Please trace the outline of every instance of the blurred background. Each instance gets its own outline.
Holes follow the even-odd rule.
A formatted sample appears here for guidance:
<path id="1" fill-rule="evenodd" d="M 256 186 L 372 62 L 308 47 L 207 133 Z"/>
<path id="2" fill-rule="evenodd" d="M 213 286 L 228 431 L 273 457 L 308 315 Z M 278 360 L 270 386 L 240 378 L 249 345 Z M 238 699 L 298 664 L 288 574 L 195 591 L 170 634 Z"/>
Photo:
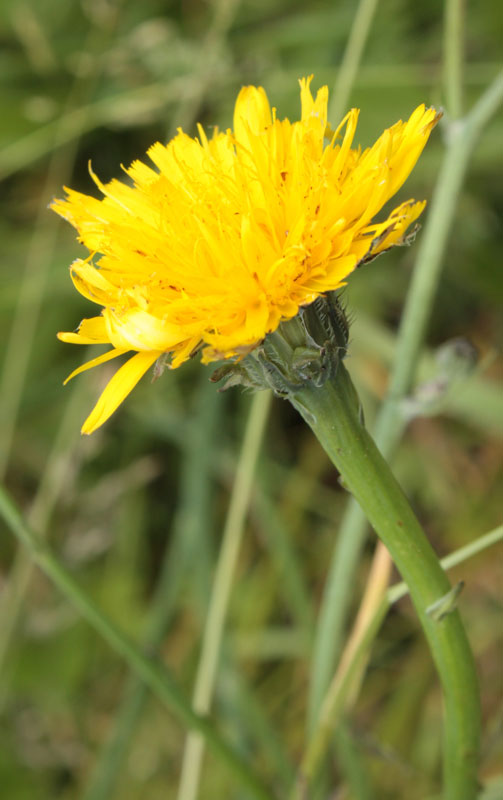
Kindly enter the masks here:
<path id="1" fill-rule="evenodd" d="M 335 85 L 357 5 L 353 0 L 182 0 L 2 0 L 0 7 L 1 120 L 0 133 L 1 364 L 0 473 L 33 527 L 45 535 L 87 592 L 132 638 L 141 639 L 157 625 L 149 613 L 159 577 L 164 568 L 160 653 L 191 694 L 214 565 L 251 397 L 237 389 L 221 394 L 207 381 L 212 369 L 193 362 L 155 382 L 144 379 L 110 421 L 92 437 L 80 437 L 80 426 L 115 367 L 106 365 L 63 387 L 61 382 L 82 360 L 84 350 L 57 342 L 57 330 L 73 330 L 93 309 L 73 288 L 67 267 L 82 251 L 72 230 L 46 208 L 64 184 L 95 195 L 87 164 L 106 182 L 157 140 L 165 141 L 180 127 L 194 135 L 196 122 L 229 127 L 236 93 L 243 84 L 263 84 L 280 117 L 299 118 L 298 78 L 314 72 L 314 87 Z M 180 725 L 150 696 L 138 694 L 122 662 L 50 584 L 3 529 L 0 541 L 0 794 L 7 800 L 175 798 L 184 740 Z M 298 759 L 303 745 L 312 629 L 346 495 L 320 447 L 289 405 L 274 399 L 261 456 L 230 611 L 214 710 L 232 739 L 270 781 Z M 412 420 L 394 465 L 439 555 L 447 554 L 501 523 L 503 402 L 501 358 L 502 306 L 503 115 L 493 118 L 475 149 L 461 194 L 430 326 L 422 377 L 433 375 L 436 349 L 455 337 L 467 337 L 478 350 L 478 366 L 434 411 Z M 410 603 L 404 599 L 392 610 L 376 642 L 363 688 L 350 722 L 351 740 L 380 800 L 433 797 L 440 783 L 441 698 L 431 662 Z M 349 97 L 334 99 L 341 115 L 352 105 L 362 108 L 357 138 L 364 146 L 420 103 L 443 105 L 443 4 L 435 0 L 380 0 Z M 352 276 L 344 296 L 353 320 L 349 368 L 359 388 L 369 422 L 385 391 L 401 312 L 414 261 L 415 247 L 390 252 Z M 460 603 L 481 676 L 484 720 L 482 779 L 496 788 L 502 749 L 502 550 L 485 552 L 454 570 L 451 578 L 467 582 Z M 467 110 L 499 71 L 503 36 L 503 4 L 466 2 L 466 59 L 463 104 Z M 398 200 L 431 198 L 443 151 L 440 125 Z M 244 798 L 219 762 L 206 758 L 201 798 Z M 340 758 L 330 766 L 334 798 L 353 797 Z M 364 588 L 375 540 L 370 535 L 354 586 L 353 610 Z M 126 699 L 136 691 L 136 711 Z"/>

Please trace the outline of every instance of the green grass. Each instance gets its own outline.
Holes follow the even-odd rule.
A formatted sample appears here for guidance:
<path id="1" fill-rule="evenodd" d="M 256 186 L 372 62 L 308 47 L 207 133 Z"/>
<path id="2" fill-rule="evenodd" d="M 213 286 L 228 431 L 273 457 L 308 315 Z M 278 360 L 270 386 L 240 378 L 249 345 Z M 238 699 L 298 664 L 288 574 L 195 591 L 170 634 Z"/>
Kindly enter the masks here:
<path id="1" fill-rule="evenodd" d="M 465 114 L 499 72 L 503 11 L 498 3 L 467 4 L 459 102 L 454 51 L 449 54 L 451 88 L 446 90 L 443 3 L 378 2 L 356 70 L 341 89 L 341 67 L 357 4 L 349 0 L 174 3 L 10 1 L 1 4 L 2 127 L 0 137 L 2 288 L 0 295 L 0 333 L 3 343 L 0 407 L 0 466 L 7 488 L 34 529 L 44 536 L 76 581 L 122 631 L 161 657 L 189 698 L 193 691 L 211 586 L 251 399 L 236 389 L 221 395 L 206 381 L 212 371 L 194 362 L 151 383 L 146 378 L 103 430 L 82 439 L 78 430 L 105 380 L 108 366 L 85 374 L 64 389 L 61 382 L 82 357 L 81 351 L 56 341 L 56 330 L 71 330 L 90 309 L 71 284 L 67 267 L 81 251 L 69 226 L 61 225 L 46 207 L 64 183 L 93 192 L 87 161 L 106 180 L 180 125 L 193 134 L 196 124 L 229 126 L 236 92 L 245 83 L 263 84 L 281 116 L 298 114 L 297 78 L 314 72 L 316 87 L 326 82 L 362 109 L 357 138 L 364 144 L 419 103 L 462 105 Z M 4 529 L 0 538 L 0 787 L 8 800 L 176 799 L 185 742 L 184 728 L 129 673 L 125 663 L 81 617 Z M 277 796 L 285 798 L 304 748 L 315 624 L 347 496 L 319 445 L 288 403 L 273 401 L 233 583 L 211 718 Z M 443 557 L 497 526 L 501 520 L 502 471 L 501 242 L 503 116 L 491 118 L 477 143 L 457 198 L 419 368 L 422 383 L 435 375 L 435 353 L 449 338 L 468 337 L 479 351 L 479 366 L 407 427 L 393 464 L 437 552 Z M 439 797 L 441 785 L 441 714 L 439 686 L 410 601 L 402 599 L 392 608 L 374 642 L 359 695 L 336 739 L 313 800 L 327 800 L 337 791 L 350 800 L 420 800 Z M 390 253 L 352 275 L 344 295 L 354 321 L 348 366 L 359 387 L 369 425 L 379 409 L 398 345 L 397 329 L 424 228 L 411 248 Z M 482 688 L 483 725 L 480 779 L 488 799 L 501 781 L 501 554 L 498 544 L 453 568 L 450 578 L 466 582 L 459 604 L 477 662 Z M 431 197 L 443 156 L 444 129 L 437 130 L 399 199 Z M 219 759 L 209 752 L 204 759 L 200 797 L 209 800 L 250 797 Z M 375 537 L 367 535 L 351 582 L 343 628 L 343 645 L 366 584 Z"/>

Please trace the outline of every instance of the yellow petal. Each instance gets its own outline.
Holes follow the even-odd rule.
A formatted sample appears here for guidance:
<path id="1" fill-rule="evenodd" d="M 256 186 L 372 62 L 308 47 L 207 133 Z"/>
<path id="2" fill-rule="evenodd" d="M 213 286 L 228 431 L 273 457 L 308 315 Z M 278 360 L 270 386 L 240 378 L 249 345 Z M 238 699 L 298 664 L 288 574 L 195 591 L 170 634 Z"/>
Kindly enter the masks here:
<path id="1" fill-rule="evenodd" d="M 61 332 L 57 334 L 58 338 L 66 343 L 85 344 L 97 344 L 110 342 L 106 329 L 104 317 L 100 316 L 82 320 L 78 328 L 78 332 Z"/>
<path id="2" fill-rule="evenodd" d="M 397 123 L 398 135 L 393 137 L 392 153 L 389 162 L 389 179 L 387 185 L 386 200 L 393 196 L 403 184 L 412 171 L 427 142 L 432 129 L 438 121 L 441 115 L 433 108 L 425 108 L 424 104 L 414 110 L 407 123 Z"/>
<path id="3" fill-rule="evenodd" d="M 77 259 L 71 266 L 71 275 L 72 281 L 79 292 L 85 297 L 95 303 L 99 303 L 105 305 L 111 302 L 117 295 L 117 288 L 105 278 L 102 272 L 87 260 Z"/>
<path id="4" fill-rule="evenodd" d="M 77 375 L 96 366 L 98 366 L 126 353 L 128 350 L 113 349 L 87 362 L 76 369 L 64 380 L 64 385 Z M 62 339 L 64 341 L 68 340 Z"/>
<path id="5" fill-rule="evenodd" d="M 272 120 L 269 102 L 265 91 L 263 87 L 259 87 L 248 86 L 242 88 L 239 94 L 235 105 L 234 118 L 234 133 L 236 140 L 249 149 L 250 149 L 250 137 L 259 135 L 264 132 L 267 127 L 271 125 Z"/>
<path id="6" fill-rule="evenodd" d="M 76 260 L 71 273 L 78 291 L 103 308 L 102 315 L 82 322 L 77 331 L 58 334 L 62 340 L 78 344 L 109 342 L 114 349 L 75 371 L 72 375 L 131 350 L 138 352 L 116 375 L 84 429 L 93 430 L 116 406 L 140 371 L 160 353 L 170 353 L 170 368 L 175 368 L 200 348 L 205 362 L 221 358 L 242 357 L 276 327 L 319 296 L 340 286 L 356 265 L 404 239 L 407 229 L 424 207 L 410 201 L 398 207 L 381 223 L 374 218 L 410 173 L 439 115 L 421 105 L 407 119 L 389 127 L 373 146 L 363 151 L 353 143 L 359 113 L 353 108 L 333 132 L 327 125 L 327 87 L 311 92 L 311 77 L 300 80 L 301 115 L 295 122 L 278 118 L 262 87 L 243 87 L 235 103 L 234 130 L 209 134 L 199 125 L 199 138 L 190 137 L 180 129 L 169 144 L 154 144 L 148 151 L 152 166 L 136 161 L 124 171 L 130 180 L 103 182 L 90 172 L 103 196 L 99 199 L 66 189 L 66 199 L 53 201 L 53 209 L 77 228 L 80 240 L 91 250 L 88 260 Z"/>
<path id="7" fill-rule="evenodd" d="M 127 361 L 115 374 L 108 383 L 91 413 L 84 423 L 81 430 L 82 434 L 90 434 L 102 425 L 113 413 L 131 391 L 145 373 L 161 354 L 160 352 L 143 352 L 138 353 Z"/>
<path id="8" fill-rule="evenodd" d="M 158 318 L 138 308 L 129 309 L 119 315 L 112 309 L 108 308 L 103 312 L 109 341 L 116 347 L 141 351 L 167 351 L 187 338 L 187 331 L 179 326 Z"/>
<path id="9" fill-rule="evenodd" d="M 412 223 L 421 215 L 426 205 L 426 201 L 418 202 L 408 201 L 393 211 L 387 221 L 388 225 L 388 230 L 377 245 L 372 249 L 372 253 L 377 254 L 381 253 L 385 250 L 399 243 L 403 240 L 407 230 Z"/>
<path id="10" fill-rule="evenodd" d="M 319 120 L 320 128 L 324 134 L 327 122 L 328 92 L 328 87 L 324 86 L 319 89 L 314 100 L 310 88 L 310 84 L 313 78 L 312 75 L 307 78 L 302 78 L 299 82 L 301 89 L 301 118 L 303 122 L 308 122 L 313 117 Z"/>
<path id="11" fill-rule="evenodd" d="M 315 76 L 311 75 L 306 78 L 301 78 L 299 81 L 301 92 L 301 119 L 304 120 L 308 118 L 313 111 L 314 106 L 314 102 L 310 88 L 310 84 Z"/>

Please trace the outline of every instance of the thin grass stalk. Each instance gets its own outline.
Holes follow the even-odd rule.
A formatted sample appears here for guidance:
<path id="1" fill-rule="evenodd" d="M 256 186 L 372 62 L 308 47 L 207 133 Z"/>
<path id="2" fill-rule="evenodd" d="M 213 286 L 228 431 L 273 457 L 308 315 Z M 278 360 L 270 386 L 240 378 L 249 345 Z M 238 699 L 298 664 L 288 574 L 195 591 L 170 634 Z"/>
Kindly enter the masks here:
<path id="1" fill-rule="evenodd" d="M 45 538 L 52 513 L 67 483 L 68 474 L 75 470 L 79 455 L 75 447 L 75 440 L 79 435 L 74 421 L 83 413 L 87 397 L 80 384 L 75 384 L 67 404 L 45 465 L 41 480 L 32 503 L 27 513 L 27 522 Z M 12 638 L 16 630 L 34 567 L 33 561 L 27 551 L 20 547 L 17 551 L 2 593 L 2 601 L 0 607 L 0 673 L 2 677 L 0 693 L 0 709 L 4 704 L 7 688 L 2 674 Z"/>
<path id="2" fill-rule="evenodd" d="M 250 687 L 239 663 L 233 663 L 232 655 L 226 651 L 231 648 L 224 648 L 222 670 L 222 707 L 226 704 L 235 723 L 235 729 L 240 736 L 243 730 L 243 720 L 246 720 L 247 738 L 250 742 L 250 752 L 255 752 L 271 766 L 271 780 L 279 797 L 286 797 L 290 786 L 295 778 L 295 765 L 284 737 L 280 735 L 270 719 L 270 709 L 258 701 L 256 687 Z M 227 722 L 232 732 L 232 719 Z"/>
<path id="3" fill-rule="evenodd" d="M 45 291 L 50 266 L 53 262 L 59 230 L 59 222 L 48 219 L 47 202 L 55 188 L 67 182 L 73 168 L 79 140 L 75 137 L 64 151 L 59 151 L 60 141 L 65 141 L 68 112 L 90 95 L 96 84 L 103 61 L 95 53 L 103 53 L 112 29 L 108 27 L 102 30 L 91 29 L 84 44 L 81 59 L 83 65 L 87 64 L 90 50 L 94 54 L 93 67 L 85 79 L 77 77 L 70 90 L 61 116 L 54 128 L 53 151 L 49 161 L 41 194 L 42 199 L 35 218 L 32 237 L 29 244 L 24 272 L 12 323 L 6 345 L 6 355 L 0 379 L 0 416 L 3 446 L 0 452 L 0 482 L 4 477 L 7 466 L 20 403 Z M 82 71 L 77 63 L 76 75 L 80 75 Z"/>
<path id="4" fill-rule="evenodd" d="M 277 569 L 279 590 L 283 595 L 292 616 L 305 635 L 306 647 L 310 646 L 314 621 L 314 610 L 304 574 L 296 556 L 293 545 L 283 519 L 273 499 L 269 497 L 267 487 L 271 485 L 268 471 L 265 467 L 258 478 L 260 491 L 257 493 L 256 506 L 258 520 L 261 524 L 265 541 L 271 558 Z"/>
<path id="5" fill-rule="evenodd" d="M 444 58 L 444 89 L 446 104 L 450 119 L 455 120 L 461 118 L 463 113 L 463 84 L 464 44 L 465 0 L 445 0 L 444 11 L 444 42 L 443 46 Z"/>
<path id="6" fill-rule="evenodd" d="M 354 661 L 354 654 L 358 651 L 362 638 L 365 638 L 369 624 L 387 591 L 393 565 L 388 552 L 384 545 L 379 540 L 368 576 L 365 590 L 351 631 L 348 637 L 331 685 L 339 684 L 347 674 L 351 674 L 353 689 L 346 697 L 347 704 L 353 705 L 366 664 L 362 663 L 357 670 Z M 322 707 L 321 716 L 324 717 L 324 707 L 328 700 L 327 696 Z"/>
<path id="7" fill-rule="evenodd" d="M 123 120 L 125 114 L 129 114 L 132 106 L 146 114 L 164 113 L 167 105 L 174 102 L 180 95 L 180 87 L 177 80 L 156 82 L 136 88 L 117 92 L 107 97 L 80 104 L 78 108 L 65 109 L 56 121 L 51 121 L 0 149 L 0 178 L 5 179 L 31 166 L 40 159 L 51 154 L 57 157 L 61 148 L 69 144 L 78 146 L 78 141 L 83 135 L 100 127 L 112 126 Z"/>
<path id="8" fill-rule="evenodd" d="M 336 122 L 346 113 L 352 89 L 356 78 L 378 3 L 378 0 L 360 0 L 352 24 L 348 39 L 340 65 L 337 72 L 337 76 L 329 105 L 328 118 Z"/>
<path id="9" fill-rule="evenodd" d="M 167 139 L 171 139 L 178 129 L 189 130 L 196 120 L 197 114 L 204 100 L 205 95 L 215 78 L 215 71 L 222 56 L 222 51 L 228 31 L 231 27 L 240 4 L 242 0 L 216 0 L 213 4 L 213 15 L 206 34 L 201 44 L 198 63 L 195 69 L 189 85 L 185 90 L 173 115 L 174 123 L 169 126 Z"/>
<path id="10" fill-rule="evenodd" d="M 0 378 L 0 412 L 2 447 L 0 451 L 0 482 L 4 478 L 8 465 L 18 414 L 48 277 L 57 242 L 59 224 L 48 219 L 46 204 L 55 186 L 65 183 L 72 171 L 78 144 L 78 137 L 62 152 L 58 152 L 58 144 L 66 135 L 66 114 L 93 91 L 101 65 L 100 59 L 96 59 L 94 68 L 86 79 L 76 78 L 68 95 L 62 115 L 54 127 L 54 150 L 48 164 L 40 205 L 35 219 L 33 234 L 29 244 L 24 273 L 5 350 L 6 354 Z M 0 673 L 2 668 L 30 580 L 32 565 L 23 550 L 19 549 L 15 557 L 13 567 L 2 593 L 2 624 L 0 628 Z M 71 438 L 70 421 L 76 399 L 67 406 L 56 443 L 53 447 L 29 516 L 30 523 L 40 530 L 45 528 L 57 495 L 48 485 L 59 467 L 59 455 Z M 100 50 L 110 34 L 108 27 L 105 31 L 90 30 L 81 58 L 84 62 L 87 58 L 89 49 Z"/>
<path id="11" fill-rule="evenodd" d="M 357 632 L 348 641 L 341 658 L 339 667 L 332 681 L 324 703 L 322 715 L 324 722 L 320 721 L 311 742 L 326 735 L 322 731 L 322 724 L 333 730 L 343 721 L 343 715 L 356 701 L 361 683 L 365 666 L 369 656 L 370 650 L 390 607 L 409 593 L 408 586 L 402 581 L 388 588 L 382 597 L 379 592 L 378 602 L 367 604 L 368 612 L 363 620 L 363 614 L 359 615 L 361 621 Z M 446 571 L 465 562 L 471 558 L 503 541 L 503 525 L 485 534 L 441 559 L 440 565 Z M 325 737 L 323 749 L 327 749 L 328 743 Z M 380 582 L 380 576 L 375 579 Z M 372 590 L 375 595 L 375 586 Z"/>
<path id="12" fill-rule="evenodd" d="M 501 403 L 501 388 L 497 381 L 484 377 L 485 364 L 492 361 L 493 353 L 489 353 L 473 373 L 462 381 L 462 391 L 448 391 L 439 403 L 438 407 L 443 414 L 468 422 L 471 426 L 486 433 L 495 433 L 499 435 L 503 433 L 503 407 Z M 382 324 L 368 318 L 364 313 L 360 311 L 352 324 L 353 341 L 352 352 L 374 356 L 389 370 L 394 363 L 396 350 L 396 338 L 393 332 Z M 429 381 L 438 373 L 438 367 L 433 352 L 424 348 L 417 367 L 417 384 Z M 376 394 L 374 387 L 367 383 L 366 376 L 362 374 L 357 377 L 365 382 L 369 390 Z"/>
<path id="13" fill-rule="evenodd" d="M 444 570 L 449 570 L 463 563 L 489 548 L 503 541 L 503 525 L 500 525 L 466 545 L 457 549 L 440 560 L 441 565 Z M 387 598 L 390 606 L 407 595 L 409 591 L 407 586 L 403 581 L 390 587 L 387 592 Z"/>
<path id="14" fill-rule="evenodd" d="M 210 709 L 214 691 L 228 605 L 246 518 L 260 446 L 266 425 L 271 399 L 271 392 L 258 392 L 253 398 L 226 519 L 205 628 L 203 634 L 200 660 L 197 673 L 193 698 L 193 707 L 198 714 L 207 714 Z M 204 753 L 204 740 L 199 736 L 189 734 L 184 752 L 181 777 L 177 800 L 192 800 L 197 796 Z"/>
<path id="15" fill-rule="evenodd" d="M 376 419 L 374 439 L 384 457 L 391 457 L 407 424 L 402 409 L 401 402 L 411 388 L 435 297 L 448 238 L 452 226 L 460 192 L 471 154 L 481 133 L 503 100 L 503 72 L 487 89 L 465 119 L 456 123 L 448 138 L 447 146 L 424 229 L 420 238 L 417 259 L 410 288 L 407 296 L 397 341 L 395 360 L 387 396 Z M 357 503 L 351 499 L 338 531 L 338 537 L 329 569 L 315 640 L 309 700 L 308 731 L 313 731 L 325 691 L 328 686 L 341 645 L 356 568 L 364 541 L 366 530 L 366 520 Z"/>
<path id="16" fill-rule="evenodd" d="M 207 743 L 213 754 L 225 764 L 240 786 L 257 800 L 274 800 L 273 795 L 256 774 L 250 765 L 226 740 L 209 719 L 196 713 L 169 671 L 157 661 L 144 655 L 139 647 L 123 634 L 82 589 L 43 539 L 30 529 L 4 487 L 0 486 L 0 515 L 16 538 L 28 549 L 37 564 L 81 615 L 124 660 L 131 670 L 151 689 L 154 694 L 179 720 L 187 728 L 197 730 Z"/>
<path id="17" fill-rule="evenodd" d="M 335 741 L 335 752 L 337 759 L 341 766 L 346 783 L 353 800 L 376 800 L 366 763 L 362 756 L 361 749 L 355 742 L 345 719 L 340 719 L 338 723 L 337 734 Z"/>
<path id="18" fill-rule="evenodd" d="M 369 593 L 376 594 L 376 587 L 372 586 L 363 598 L 358 616 L 360 623 L 349 639 L 341 658 L 339 666 L 326 696 L 318 728 L 314 734 L 312 741 L 322 740 L 320 761 L 328 746 L 328 737 L 323 733 L 322 718 L 327 729 L 337 730 L 336 748 L 339 742 L 341 725 L 344 730 L 344 714 L 355 702 L 359 692 L 366 664 L 369 658 L 371 648 L 390 607 L 408 594 L 408 587 L 403 581 L 387 589 L 384 596 L 377 595 L 376 602 L 368 603 Z M 443 569 L 448 571 L 503 540 L 503 524 L 445 557 L 440 562 Z M 364 615 L 361 608 L 366 605 L 370 613 Z M 377 569 L 376 582 L 381 582 Z M 370 579 L 369 584 L 374 582 Z"/>
<path id="19" fill-rule="evenodd" d="M 181 466 L 180 497 L 173 527 L 170 546 L 166 547 L 156 588 L 146 624 L 144 639 L 145 652 L 154 653 L 158 651 L 176 609 L 176 603 L 198 549 L 198 543 L 208 536 L 208 529 L 211 525 L 212 454 L 215 449 L 219 415 L 222 409 L 221 397 L 203 375 L 191 424 L 185 439 L 185 447 Z M 83 800 L 110 800 L 121 768 L 126 760 L 129 748 L 149 694 L 146 685 L 133 674 L 127 680 L 122 701 L 115 718 L 112 730 L 95 766 L 83 796 Z"/>
<path id="20" fill-rule="evenodd" d="M 341 658 L 340 664 L 325 698 L 323 718 L 325 726 L 333 730 L 343 723 L 343 714 L 356 701 L 370 650 L 390 607 L 409 593 L 408 586 L 402 581 L 388 588 L 384 596 L 368 610 L 372 612 L 366 615 L 364 624 L 360 624 L 358 634 L 350 638 Z M 463 563 L 489 548 L 503 541 L 503 525 L 501 525 L 441 559 L 440 566 L 447 571 Z M 321 729 L 322 725 L 321 720 L 312 741 L 325 736 Z M 328 747 L 328 741 L 325 737 L 323 750 Z"/>
<path id="21" fill-rule="evenodd" d="M 348 786 L 355 796 L 355 800 L 372 800 L 373 790 L 366 772 L 364 761 L 350 736 L 344 713 L 356 700 L 369 658 L 372 641 L 369 630 L 378 633 L 377 623 L 374 619 L 375 612 L 380 606 L 387 589 L 392 569 L 392 561 L 384 545 L 379 541 L 376 548 L 376 552 L 368 575 L 363 596 L 351 631 L 348 637 L 337 669 L 325 698 L 320 714 L 320 720 L 326 719 L 334 732 L 335 752 Z M 340 701 L 336 694 L 336 689 L 345 688 Z M 331 699 L 335 709 L 341 709 L 340 714 L 335 714 L 330 705 Z M 347 683 L 347 676 L 351 676 L 351 682 Z M 367 647 L 362 647 L 363 640 Z M 324 758 L 321 753 L 320 761 Z"/>

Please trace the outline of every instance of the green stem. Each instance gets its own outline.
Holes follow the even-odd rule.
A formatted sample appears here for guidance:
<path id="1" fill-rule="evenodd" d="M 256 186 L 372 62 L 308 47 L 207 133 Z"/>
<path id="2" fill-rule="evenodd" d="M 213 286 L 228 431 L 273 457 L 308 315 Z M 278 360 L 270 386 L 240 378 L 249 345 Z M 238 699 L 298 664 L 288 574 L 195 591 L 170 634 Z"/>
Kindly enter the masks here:
<path id="1" fill-rule="evenodd" d="M 448 238 L 454 218 L 460 191 L 471 153 L 480 134 L 503 100 L 503 71 L 486 90 L 465 119 L 454 124 L 433 196 L 425 227 L 420 238 L 417 259 L 401 322 L 388 394 L 377 418 L 374 435 L 376 443 L 386 458 L 392 455 L 401 437 L 406 424 L 400 402 L 409 391 L 412 384 L 434 301 Z M 365 516 L 356 502 L 350 501 L 341 525 L 329 570 L 315 640 L 309 700 L 308 730 L 313 733 L 323 696 L 328 686 L 342 641 L 344 628 L 356 566 L 363 546 L 366 528 Z"/>
<path id="2" fill-rule="evenodd" d="M 472 654 L 458 612 L 454 611 L 437 621 L 426 610 L 450 591 L 450 584 L 405 497 L 373 441 L 361 423 L 354 388 L 345 367 L 341 364 L 334 379 L 320 388 L 306 386 L 290 397 L 292 403 L 304 417 L 339 471 L 345 484 L 360 505 L 374 529 L 389 551 L 408 587 L 435 662 L 443 688 L 445 704 L 445 800 L 473 800 L 476 794 L 476 773 L 479 738 L 479 700 L 476 674 Z M 309 753 L 303 765 L 303 779 L 309 782 L 315 774 L 318 754 Z"/>
<path id="3" fill-rule="evenodd" d="M 486 549 L 503 540 L 503 524 L 494 529 L 464 546 L 454 551 L 440 561 L 443 570 L 451 569 Z M 396 602 L 400 599 L 408 594 L 408 587 L 403 581 L 390 587 L 387 593 L 387 598 L 390 605 Z"/>
<path id="4" fill-rule="evenodd" d="M 339 668 L 326 695 L 317 725 L 302 763 L 314 772 L 325 755 L 334 734 L 337 742 L 341 726 L 344 726 L 343 714 L 347 710 L 348 698 L 352 696 L 354 702 L 355 681 L 359 683 L 361 674 L 374 641 L 391 605 L 408 594 L 409 590 L 405 583 L 401 582 L 390 587 L 380 602 L 375 604 L 371 613 L 366 620 L 365 628 L 360 632 L 357 646 L 353 650 L 349 658 Z M 443 558 L 440 562 L 442 568 L 446 570 L 458 565 L 477 554 L 503 540 L 503 525 L 502 525 Z"/>
<path id="5" fill-rule="evenodd" d="M 217 566 L 203 638 L 200 658 L 193 697 L 193 708 L 200 713 L 209 713 L 214 691 L 227 611 L 252 488 L 254 475 L 271 399 L 271 392 L 260 392 L 254 396 L 236 474 L 222 539 L 222 544 Z M 178 796 L 179 800 L 193 800 L 197 795 L 204 752 L 204 739 L 199 735 L 189 733 L 183 759 L 182 772 Z"/>
<path id="6" fill-rule="evenodd" d="M 136 646 L 102 612 L 78 585 L 72 576 L 59 561 L 45 542 L 27 526 L 4 488 L 0 486 L 0 514 L 10 529 L 22 544 L 27 547 L 36 563 L 80 613 L 108 643 L 116 652 L 122 656 L 131 669 L 178 718 L 184 726 L 198 731 L 216 756 L 222 761 L 239 781 L 241 786 L 258 800 L 273 800 L 273 796 L 252 769 L 247 761 L 240 756 L 227 742 L 208 719 L 194 712 L 172 676 L 161 664 L 144 656 Z"/>

